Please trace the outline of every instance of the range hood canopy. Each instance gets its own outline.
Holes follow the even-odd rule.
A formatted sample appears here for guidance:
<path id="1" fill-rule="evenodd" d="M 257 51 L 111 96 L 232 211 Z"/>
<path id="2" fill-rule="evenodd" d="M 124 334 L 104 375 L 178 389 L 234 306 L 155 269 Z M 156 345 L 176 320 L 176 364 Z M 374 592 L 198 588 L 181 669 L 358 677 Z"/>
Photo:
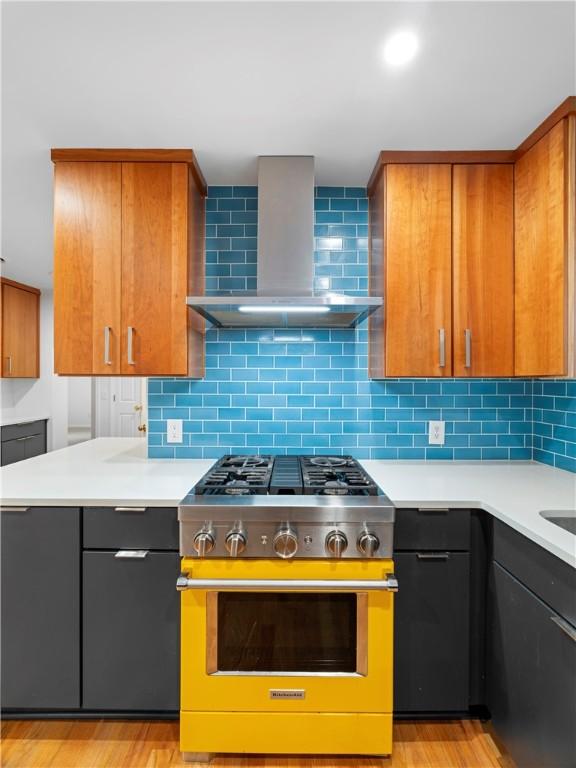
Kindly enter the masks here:
<path id="1" fill-rule="evenodd" d="M 258 158 L 258 220 L 257 293 L 239 293 L 224 295 L 187 297 L 187 305 L 217 327 L 239 328 L 254 327 L 298 327 L 343 328 L 355 326 L 383 304 L 382 298 L 324 293 L 314 293 L 314 158 L 306 156 L 269 156 Z"/>

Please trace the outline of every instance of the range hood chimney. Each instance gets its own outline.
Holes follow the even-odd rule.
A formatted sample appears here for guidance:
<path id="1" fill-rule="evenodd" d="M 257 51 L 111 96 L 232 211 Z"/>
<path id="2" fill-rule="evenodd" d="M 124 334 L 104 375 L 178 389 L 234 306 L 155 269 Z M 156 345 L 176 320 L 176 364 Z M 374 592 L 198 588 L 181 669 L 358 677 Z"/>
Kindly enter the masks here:
<path id="1" fill-rule="evenodd" d="M 382 305 L 382 298 L 349 296 L 325 292 L 314 294 L 314 158 L 309 156 L 265 156 L 258 159 L 258 222 L 257 293 L 240 293 L 212 296 L 192 296 L 187 298 L 187 305 L 215 326 L 228 328 L 269 327 L 293 327 L 340 328 L 353 327 Z"/>

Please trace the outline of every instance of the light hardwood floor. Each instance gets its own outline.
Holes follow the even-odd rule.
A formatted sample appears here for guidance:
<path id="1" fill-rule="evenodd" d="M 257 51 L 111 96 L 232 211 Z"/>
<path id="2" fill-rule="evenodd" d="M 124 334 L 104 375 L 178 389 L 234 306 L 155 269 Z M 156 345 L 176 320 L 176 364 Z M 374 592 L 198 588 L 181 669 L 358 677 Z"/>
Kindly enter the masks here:
<path id="1" fill-rule="evenodd" d="M 178 722 L 108 721 L 7 721 L 2 724 L 2 768 L 168 768 L 195 765 L 181 761 L 178 745 Z M 450 721 L 446 722 L 405 722 L 394 724 L 394 755 L 389 759 L 361 758 L 323 758 L 303 756 L 284 757 L 268 756 L 238 756 L 216 757 L 211 764 L 212 768 L 501 768 L 508 765 L 490 736 L 478 721 Z"/>

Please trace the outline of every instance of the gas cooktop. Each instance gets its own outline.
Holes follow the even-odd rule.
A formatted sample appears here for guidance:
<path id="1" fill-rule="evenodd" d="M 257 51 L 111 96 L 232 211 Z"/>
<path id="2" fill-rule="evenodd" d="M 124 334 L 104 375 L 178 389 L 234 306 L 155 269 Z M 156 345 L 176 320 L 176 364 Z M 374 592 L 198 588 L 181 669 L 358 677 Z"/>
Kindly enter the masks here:
<path id="1" fill-rule="evenodd" d="M 225 455 L 203 476 L 179 505 L 180 547 L 182 556 L 212 557 L 295 558 L 391 558 L 394 506 L 359 463 L 352 456 L 277 456 Z"/>
<path id="2" fill-rule="evenodd" d="M 193 489 L 193 494 L 202 495 L 243 496 L 260 494 L 283 495 L 311 495 L 344 496 L 356 495 L 363 496 L 377 495 L 379 490 L 374 482 L 352 456 L 272 456 L 226 455 L 215 464 Z"/>

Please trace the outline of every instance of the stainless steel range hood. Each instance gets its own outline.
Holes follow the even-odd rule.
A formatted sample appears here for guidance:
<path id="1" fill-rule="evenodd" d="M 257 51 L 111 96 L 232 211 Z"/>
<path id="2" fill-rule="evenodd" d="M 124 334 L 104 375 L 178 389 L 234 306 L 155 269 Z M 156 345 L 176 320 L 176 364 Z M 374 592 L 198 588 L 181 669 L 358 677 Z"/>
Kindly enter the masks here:
<path id="1" fill-rule="evenodd" d="M 192 296 L 187 298 L 187 305 L 215 326 L 231 328 L 264 327 L 291 327 L 340 328 L 353 327 L 383 304 L 382 298 L 360 297 L 324 292 L 314 294 L 314 158 L 306 156 L 268 156 L 258 158 L 258 220 L 257 293 L 240 293 L 212 296 Z"/>

